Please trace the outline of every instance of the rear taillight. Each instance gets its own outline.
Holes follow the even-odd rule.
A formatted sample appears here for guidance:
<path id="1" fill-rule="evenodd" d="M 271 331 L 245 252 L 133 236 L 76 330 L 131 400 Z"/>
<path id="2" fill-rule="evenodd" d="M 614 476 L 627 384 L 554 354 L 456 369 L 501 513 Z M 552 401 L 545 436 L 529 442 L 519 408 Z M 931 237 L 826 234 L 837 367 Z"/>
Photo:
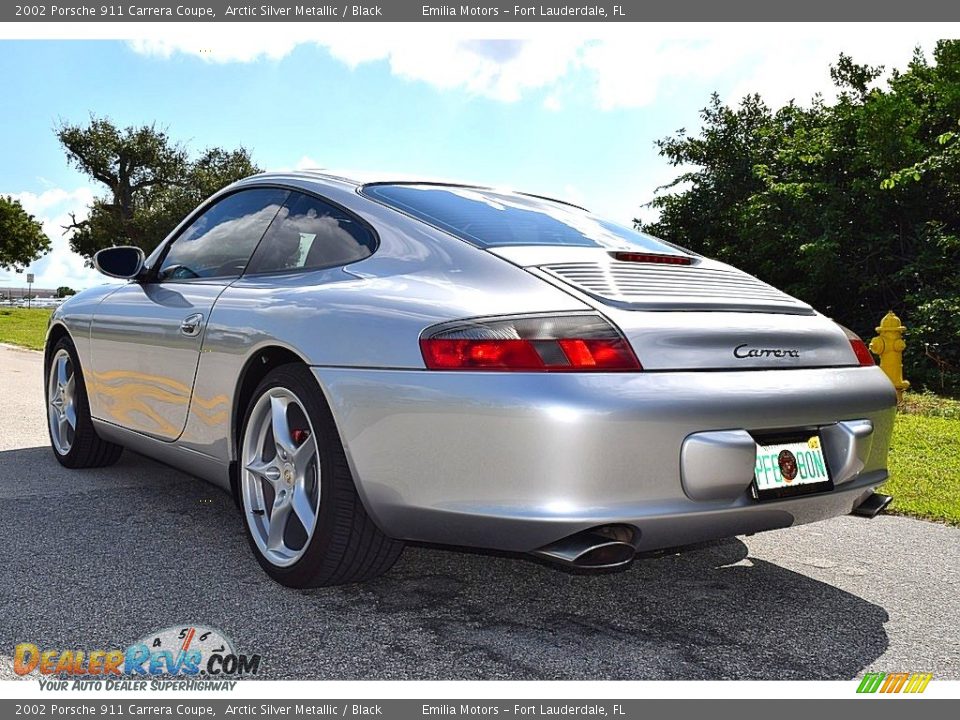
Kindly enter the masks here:
<path id="1" fill-rule="evenodd" d="M 855 338 L 850 340 L 852 347 L 860 365 L 866 367 L 874 366 L 875 362 L 872 355 L 867 346 L 861 338 Z"/>
<path id="2" fill-rule="evenodd" d="M 875 365 L 874 359 L 868 347 L 860 337 L 845 327 L 841 326 L 847 337 L 855 354 L 860 366 L 865 367 L 871 367 Z"/>
<path id="3" fill-rule="evenodd" d="M 533 372 L 637 371 L 642 369 L 629 344 L 611 324 L 597 315 L 556 315 L 472 320 L 449 323 L 429 329 L 421 338 L 420 345 L 426 367 L 432 370 L 519 371 Z"/>

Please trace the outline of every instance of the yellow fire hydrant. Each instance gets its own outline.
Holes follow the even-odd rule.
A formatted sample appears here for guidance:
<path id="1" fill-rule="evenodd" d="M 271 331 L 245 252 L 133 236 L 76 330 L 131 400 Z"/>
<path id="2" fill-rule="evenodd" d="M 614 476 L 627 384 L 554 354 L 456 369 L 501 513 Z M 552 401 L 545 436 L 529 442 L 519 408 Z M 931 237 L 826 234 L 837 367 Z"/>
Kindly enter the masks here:
<path id="1" fill-rule="evenodd" d="M 897 315 L 890 311 L 885 316 L 876 329 L 878 336 L 873 338 L 869 345 L 869 349 L 880 358 L 880 366 L 891 381 L 897 393 L 898 403 L 902 401 L 904 392 L 911 384 L 903 378 L 903 362 L 902 357 L 906 344 L 903 338 L 903 334 L 906 329 Z"/>

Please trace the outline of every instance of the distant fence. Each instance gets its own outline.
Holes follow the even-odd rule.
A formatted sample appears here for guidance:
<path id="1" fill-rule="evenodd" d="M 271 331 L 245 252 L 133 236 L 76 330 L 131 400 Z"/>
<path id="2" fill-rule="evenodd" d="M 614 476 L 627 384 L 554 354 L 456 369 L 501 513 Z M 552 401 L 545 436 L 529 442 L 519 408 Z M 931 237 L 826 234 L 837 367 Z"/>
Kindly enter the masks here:
<path id="1" fill-rule="evenodd" d="M 29 292 L 26 286 L 8 286 L 4 287 L 0 286 L 0 301 L 8 301 L 12 299 L 15 302 L 21 299 L 26 299 L 30 294 L 34 298 L 52 298 L 56 297 L 57 289 L 43 288 L 33 287 Z"/>

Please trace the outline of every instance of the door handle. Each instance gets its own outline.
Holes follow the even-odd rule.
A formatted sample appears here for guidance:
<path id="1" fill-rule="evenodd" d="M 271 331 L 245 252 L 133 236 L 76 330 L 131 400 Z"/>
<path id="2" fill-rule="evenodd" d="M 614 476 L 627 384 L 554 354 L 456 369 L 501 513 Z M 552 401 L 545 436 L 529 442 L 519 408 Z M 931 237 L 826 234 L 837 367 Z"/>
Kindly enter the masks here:
<path id="1" fill-rule="evenodd" d="M 203 319 L 203 315 L 199 313 L 195 313 L 185 318 L 180 325 L 180 330 L 182 334 L 189 336 L 195 336 L 199 333 Z"/>

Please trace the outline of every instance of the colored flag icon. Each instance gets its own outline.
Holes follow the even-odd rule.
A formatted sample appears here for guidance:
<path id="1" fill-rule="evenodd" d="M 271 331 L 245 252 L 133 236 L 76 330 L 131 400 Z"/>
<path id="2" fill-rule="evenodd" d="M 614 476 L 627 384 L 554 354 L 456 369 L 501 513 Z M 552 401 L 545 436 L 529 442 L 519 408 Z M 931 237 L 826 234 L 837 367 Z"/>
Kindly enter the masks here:
<path id="1" fill-rule="evenodd" d="M 888 694 L 903 693 L 916 694 L 923 693 L 932 678 L 932 673 L 912 673 L 902 672 L 894 673 L 872 672 L 864 675 L 857 689 L 856 693 L 881 693 Z"/>

